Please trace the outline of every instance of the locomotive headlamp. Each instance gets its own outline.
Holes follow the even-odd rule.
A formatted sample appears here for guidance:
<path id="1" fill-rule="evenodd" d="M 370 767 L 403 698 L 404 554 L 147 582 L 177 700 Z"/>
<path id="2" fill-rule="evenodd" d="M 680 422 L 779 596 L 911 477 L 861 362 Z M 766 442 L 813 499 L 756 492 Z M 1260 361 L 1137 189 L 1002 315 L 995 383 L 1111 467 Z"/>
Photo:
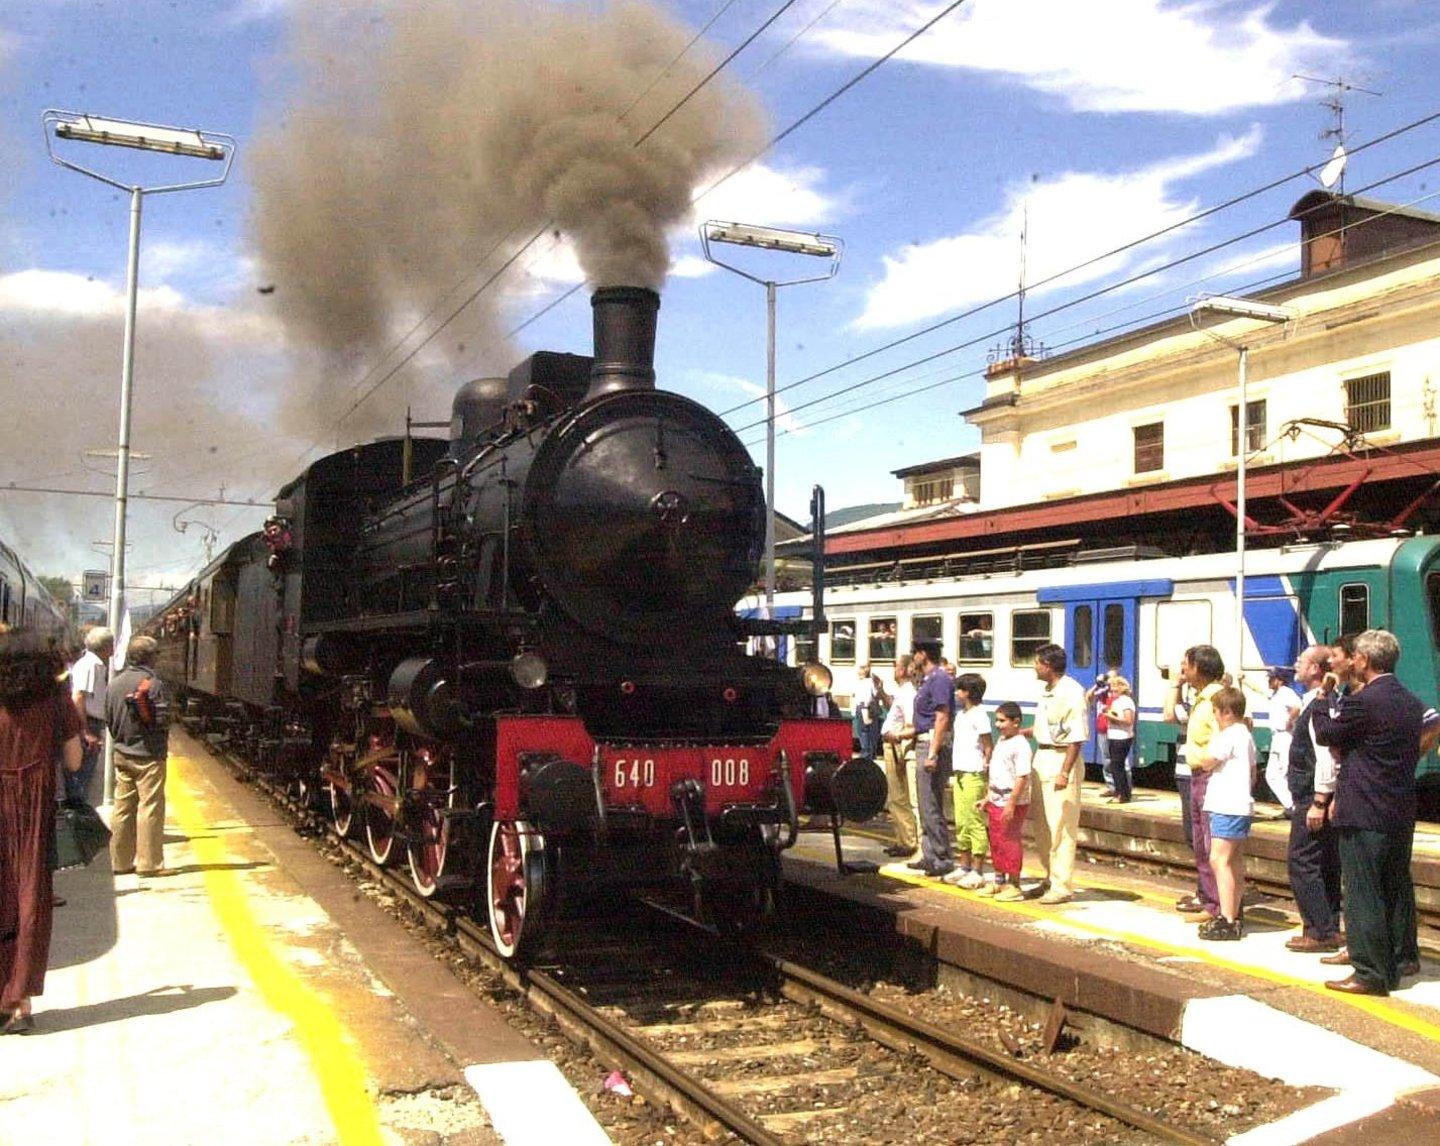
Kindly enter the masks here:
<path id="1" fill-rule="evenodd" d="M 833 683 L 833 675 L 829 668 L 818 662 L 808 662 L 799 669 L 803 686 L 808 694 L 814 697 L 824 696 L 830 689 Z"/>
<path id="2" fill-rule="evenodd" d="M 516 684 L 523 689 L 531 690 L 544 686 L 548 676 L 548 666 L 539 654 L 529 651 L 523 651 L 514 657 L 510 663 L 509 671 Z"/>

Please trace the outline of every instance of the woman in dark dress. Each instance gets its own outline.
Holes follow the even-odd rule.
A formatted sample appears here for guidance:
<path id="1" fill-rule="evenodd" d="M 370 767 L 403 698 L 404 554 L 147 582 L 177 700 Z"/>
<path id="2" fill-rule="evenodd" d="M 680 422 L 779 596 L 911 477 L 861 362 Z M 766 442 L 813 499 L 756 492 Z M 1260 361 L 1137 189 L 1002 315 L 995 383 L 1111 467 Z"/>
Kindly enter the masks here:
<path id="1" fill-rule="evenodd" d="M 33 1028 L 31 998 L 42 993 L 50 946 L 54 898 L 48 857 L 56 810 L 55 763 L 58 755 L 70 772 L 81 766 L 80 717 L 60 681 L 65 668 L 62 655 L 47 641 L 29 632 L 0 632 L 0 1034 L 22 1033 Z"/>

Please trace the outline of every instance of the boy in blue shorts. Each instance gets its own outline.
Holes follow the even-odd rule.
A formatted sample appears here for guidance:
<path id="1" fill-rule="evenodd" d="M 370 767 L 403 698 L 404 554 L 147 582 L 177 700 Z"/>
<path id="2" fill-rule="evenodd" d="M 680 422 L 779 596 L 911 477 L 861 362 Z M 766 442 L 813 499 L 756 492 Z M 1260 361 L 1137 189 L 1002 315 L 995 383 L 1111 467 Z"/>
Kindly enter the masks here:
<path id="1" fill-rule="evenodd" d="M 1256 777 L 1256 751 L 1250 730 L 1244 720 L 1246 701 L 1239 689 L 1227 687 L 1217 691 L 1212 700 L 1218 730 L 1207 747 L 1207 756 L 1190 764 L 1209 775 L 1203 806 L 1211 828 L 1210 862 L 1215 874 L 1220 912 L 1200 926 L 1199 938 L 1212 941 L 1233 941 L 1242 938 L 1241 904 L 1245 882 L 1244 846 L 1250 831 L 1253 808 L 1252 790 Z"/>

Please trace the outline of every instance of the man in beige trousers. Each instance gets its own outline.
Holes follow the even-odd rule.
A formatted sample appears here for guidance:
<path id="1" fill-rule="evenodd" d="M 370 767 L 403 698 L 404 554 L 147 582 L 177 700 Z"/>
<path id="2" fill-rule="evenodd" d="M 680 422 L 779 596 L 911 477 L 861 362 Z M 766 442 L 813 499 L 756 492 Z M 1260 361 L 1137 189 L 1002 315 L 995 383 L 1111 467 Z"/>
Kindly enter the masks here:
<path id="1" fill-rule="evenodd" d="M 1033 732 L 1037 747 L 1032 766 L 1035 795 L 1031 802 L 1034 843 L 1045 876 L 1040 886 L 1042 904 L 1053 905 L 1069 901 L 1074 896 L 1073 871 L 1077 845 L 1084 764 L 1080 759 L 1081 746 L 1088 738 L 1088 705 L 1083 687 L 1066 673 L 1068 662 L 1064 648 L 1049 643 L 1036 650 L 1035 673 L 1044 686 L 1037 706 Z"/>

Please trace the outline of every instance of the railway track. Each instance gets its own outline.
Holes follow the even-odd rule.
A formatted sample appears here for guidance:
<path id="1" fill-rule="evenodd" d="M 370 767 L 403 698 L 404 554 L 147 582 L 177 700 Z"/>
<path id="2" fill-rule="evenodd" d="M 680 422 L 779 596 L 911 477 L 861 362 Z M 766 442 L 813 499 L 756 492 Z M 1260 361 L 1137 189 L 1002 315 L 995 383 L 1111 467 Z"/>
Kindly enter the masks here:
<path id="1" fill-rule="evenodd" d="M 210 750 L 309 828 L 322 829 L 349 860 L 409 907 L 427 927 L 446 936 L 611 1069 L 619 1069 L 650 1103 L 675 1110 L 710 1139 L 727 1135 L 764 1146 L 856 1133 L 913 1120 L 917 1096 L 934 1107 L 926 1113 L 955 1125 L 999 1121 L 991 1129 L 1046 1129 L 1067 1141 L 1213 1144 L 1217 1139 L 1174 1124 L 961 1035 L 930 1024 L 791 961 L 717 940 L 674 912 L 652 912 L 639 932 L 578 926 L 542 965 L 517 966 L 499 956 L 485 927 L 457 907 L 420 896 L 400 873 L 376 864 L 361 845 L 336 835 L 329 823 L 213 741 Z"/>

